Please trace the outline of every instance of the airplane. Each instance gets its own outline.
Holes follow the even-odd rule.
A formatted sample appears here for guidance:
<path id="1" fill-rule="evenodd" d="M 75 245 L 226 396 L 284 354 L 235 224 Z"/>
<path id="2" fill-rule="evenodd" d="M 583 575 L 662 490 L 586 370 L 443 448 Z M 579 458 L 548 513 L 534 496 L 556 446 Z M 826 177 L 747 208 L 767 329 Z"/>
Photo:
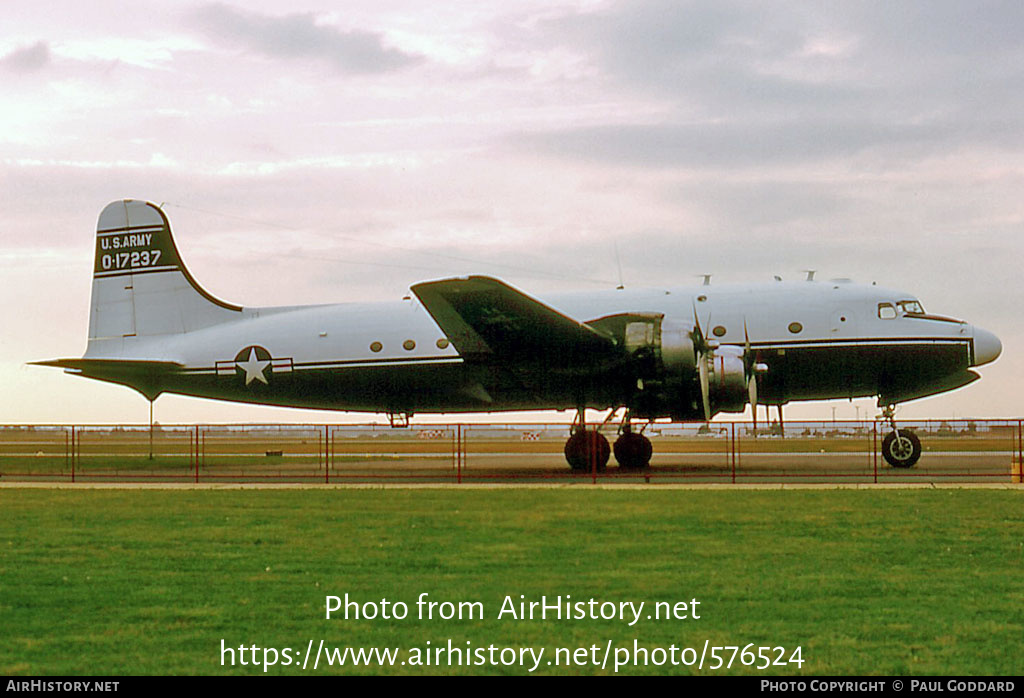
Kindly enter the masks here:
<path id="1" fill-rule="evenodd" d="M 648 468 L 654 450 L 649 439 L 631 426 L 634 420 L 710 421 L 718 413 L 740 413 L 751 404 L 756 422 L 758 404 L 782 406 L 792 401 L 876 397 L 893 430 L 883 439 L 883 456 L 894 467 L 912 467 L 922 454 L 920 440 L 911 430 L 898 428 L 894 417 L 897 404 L 963 387 L 981 377 L 973 368 L 995 361 L 1003 348 L 995 334 L 960 320 L 926 313 L 916 296 L 905 292 L 846 281 L 781 281 L 735 286 L 706 284 L 688 288 L 615 290 L 560 294 L 542 302 L 496 278 L 474 275 L 415 283 L 403 301 L 247 308 L 212 297 L 191 275 L 178 252 L 165 211 L 151 202 L 128 199 L 109 203 L 100 214 L 97 227 L 88 344 L 84 357 L 32 362 L 80 376 L 130 386 L 152 402 L 163 393 L 278 406 L 387 413 L 395 425 L 407 425 L 411 414 L 535 410 L 575 410 L 576 418 L 563 451 L 572 470 L 604 469 L 612 451 L 605 437 L 585 423 L 585 409 L 625 410 L 613 450 L 620 469 Z"/>

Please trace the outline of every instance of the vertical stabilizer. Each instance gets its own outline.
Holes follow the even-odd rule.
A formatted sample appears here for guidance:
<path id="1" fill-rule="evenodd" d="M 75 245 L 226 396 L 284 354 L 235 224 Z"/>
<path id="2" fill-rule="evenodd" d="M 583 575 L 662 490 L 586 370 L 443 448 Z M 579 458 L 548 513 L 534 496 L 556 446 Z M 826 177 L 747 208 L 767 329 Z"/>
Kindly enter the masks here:
<path id="1" fill-rule="evenodd" d="M 110 202 L 101 212 L 97 228 L 89 336 L 90 342 L 156 335 L 184 333 L 239 318 L 242 308 L 216 299 L 204 290 L 191 276 L 181 259 L 172 237 L 169 221 L 161 209 L 153 203 L 135 200 Z"/>

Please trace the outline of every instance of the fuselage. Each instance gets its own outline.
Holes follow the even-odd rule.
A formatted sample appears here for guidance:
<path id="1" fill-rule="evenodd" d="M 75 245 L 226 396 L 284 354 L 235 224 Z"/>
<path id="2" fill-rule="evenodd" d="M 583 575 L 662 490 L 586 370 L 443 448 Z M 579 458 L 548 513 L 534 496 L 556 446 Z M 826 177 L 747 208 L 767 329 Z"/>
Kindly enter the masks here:
<path id="1" fill-rule="evenodd" d="M 613 407 L 625 403 L 623 383 L 610 372 L 593 377 L 524 375 L 515 367 L 466 361 L 415 296 L 398 302 L 350 303 L 284 308 L 244 308 L 234 320 L 183 333 L 130 337 L 91 343 L 85 359 L 141 358 L 178 364 L 178 370 L 145 376 L 146 385 L 132 385 L 148 395 L 167 392 L 234 401 L 336 410 L 414 412 L 458 412 L 575 408 L 583 401 L 591 407 Z M 712 344 L 746 347 L 766 369 L 759 379 L 761 403 L 783 404 L 791 401 L 876 396 L 886 405 L 958 388 L 978 378 L 969 368 L 994 360 L 1002 348 L 994 335 L 964 322 L 925 313 L 914 295 L 881 287 L 843 282 L 772 282 L 743 286 L 717 285 L 663 289 L 627 289 L 546 296 L 544 304 L 583 323 L 622 313 L 649 313 L 692 326 Z M 665 409 L 665 415 L 688 416 L 693 410 L 693 400 L 687 409 Z M 123 376 L 91 376 L 131 384 Z"/>

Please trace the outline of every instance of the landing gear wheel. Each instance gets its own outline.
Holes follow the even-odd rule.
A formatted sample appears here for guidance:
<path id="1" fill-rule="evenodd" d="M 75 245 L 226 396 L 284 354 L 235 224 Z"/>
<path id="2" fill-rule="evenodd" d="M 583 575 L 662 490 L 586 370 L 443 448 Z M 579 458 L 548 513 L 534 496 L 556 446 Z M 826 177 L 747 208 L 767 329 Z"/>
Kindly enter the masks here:
<path id="1" fill-rule="evenodd" d="M 615 458 L 619 465 L 620 469 L 637 470 L 648 467 L 653 453 L 653 448 L 649 439 L 641 434 L 630 432 L 625 432 L 614 442 L 614 452 Z"/>
<path id="2" fill-rule="evenodd" d="M 598 471 L 604 471 L 610 457 L 611 449 L 606 438 L 597 431 L 590 430 L 586 431 L 576 431 L 567 441 L 564 448 L 565 457 L 573 471 L 590 471 L 595 465 Z"/>
<path id="3" fill-rule="evenodd" d="M 900 430 L 891 432 L 884 437 L 882 444 L 882 452 L 886 461 L 894 468 L 909 468 L 915 465 L 920 457 L 922 450 L 920 440 L 914 432 L 907 429 Z"/>

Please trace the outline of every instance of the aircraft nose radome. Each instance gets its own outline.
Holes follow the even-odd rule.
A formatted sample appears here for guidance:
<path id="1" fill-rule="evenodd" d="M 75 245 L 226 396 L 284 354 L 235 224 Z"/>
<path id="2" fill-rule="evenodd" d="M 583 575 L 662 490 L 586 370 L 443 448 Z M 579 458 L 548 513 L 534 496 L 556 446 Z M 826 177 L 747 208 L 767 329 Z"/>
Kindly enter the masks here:
<path id="1" fill-rule="evenodd" d="M 994 361 L 1001 353 L 1002 349 L 1002 345 L 999 339 L 992 333 L 980 328 L 974 327 L 974 359 L 973 366 L 979 366 Z"/>

